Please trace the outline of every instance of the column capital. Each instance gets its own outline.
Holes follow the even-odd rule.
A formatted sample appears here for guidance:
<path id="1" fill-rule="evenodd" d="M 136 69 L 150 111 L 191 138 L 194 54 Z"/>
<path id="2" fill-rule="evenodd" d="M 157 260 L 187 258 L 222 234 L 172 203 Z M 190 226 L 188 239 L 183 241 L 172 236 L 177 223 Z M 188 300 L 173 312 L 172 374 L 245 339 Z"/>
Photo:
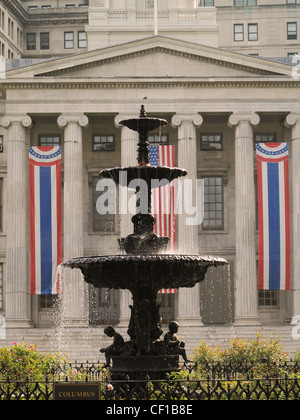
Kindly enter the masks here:
<path id="1" fill-rule="evenodd" d="M 248 122 L 252 125 L 255 126 L 259 124 L 260 122 L 260 118 L 258 114 L 254 113 L 248 113 L 234 113 L 230 115 L 228 122 L 229 127 L 233 127 L 238 125 L 239 123 L 244 122 Z"/>
<path id="2" fill-rule="evenodd" d="M 30 116 L 25 114 L 22 115 L 5 115 L 0 121 L 0 125 L 5 128 L 8 128 L 10 125 L 15 124 L 19 124 L 23 126 L 25 128 L 31 128 L 32 126 L 32 120 Z"/>
<path id="3" fill-rule="evenodd" d="M 89 124 L 89 120 L 87 116 L 84 114 L 63 114 L 59 116 L 57 120 L 57 123 L 60 128 L 65 128 L 68 124 L 75 123 L 79 124 L 81 127 L 85 127 Z"/>
<path id="4" fill-rule="evenodd" d="M 285 122 L 285 126 L 288 128 L 289 128 L 297 124 L 298 123 L 300 123 L 300 113 L 291 113 L 287 115 Z"/>
<path id="5" fill-rule="evenodd" d="M 192 122 L 196 127 L 200 127 L 202 125 L 203 121 L 203 117 L 199 114 L 175 114 L 172 118 L 171 123 L 174 128 L 179 127 L 181 124 L 186 123 L 190 123 Z"/>

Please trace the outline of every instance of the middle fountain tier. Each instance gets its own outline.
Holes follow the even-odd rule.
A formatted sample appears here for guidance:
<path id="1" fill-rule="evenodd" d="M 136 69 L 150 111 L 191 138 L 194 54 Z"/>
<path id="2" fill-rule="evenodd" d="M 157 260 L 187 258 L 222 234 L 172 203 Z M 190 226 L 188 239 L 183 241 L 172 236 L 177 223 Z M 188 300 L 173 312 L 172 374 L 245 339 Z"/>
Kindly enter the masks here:
<path id="1" fill-rule="evenodd" d="M 225 259 L 208 256 L 168 254 L 169 237 L 159 237 L 154 233 L 155 219 L 151 212 L 151 196 L 152 180 L 171 182 L 177 178 L 187 176 L 187 171 L 183 169 L 150 165 L 148 136 L 149 132 L 167 124 L 165 120 L 147 117 L 144 106 L 142 106 L 139 118 L 121 121 L 121 124 L 139 133 L 138 154 L 138 165 L 129 167 L 119 167 L 101 171 L 99 176 L 111 179 L 115 182 L 127 187 L 132 180 L 144 180 L 147 185 L 147 211 L 143 214 L 138 212 L 132 219 L 134 227 L 134 232 L 126 237 L 119 239 L 120 249 L 125 253 L 121 255 L 84 257 L 74 258 L 64 263 L 64 266 L 76 269 L 80 269 L 86 282 L 97 288 L 119 289 L 128 290 L 132 293 L 133 303 L 130 307 L 131 311 L 131 317 L 128 328 L 129 342 L 125 343 L 124 347 L 111 355 L 113 363 L 111 370 L 113 377 L 120 378 L 129 375 L 132 379 L 151 378 L 162 378 L 165 374 L 179 369 L 179 356 L 183 350 L 173 344 L 169 346 L 166 340 L 160 340 L 163 332 L 160 320 L 159 305 L 157 297 L 160 290 L 167 288 L 190 288 L 203 281 L 208 268 L 214 266 L 221 266 L 229 264 Z M 126 177 L 121 175 L 125 173 Z"/>

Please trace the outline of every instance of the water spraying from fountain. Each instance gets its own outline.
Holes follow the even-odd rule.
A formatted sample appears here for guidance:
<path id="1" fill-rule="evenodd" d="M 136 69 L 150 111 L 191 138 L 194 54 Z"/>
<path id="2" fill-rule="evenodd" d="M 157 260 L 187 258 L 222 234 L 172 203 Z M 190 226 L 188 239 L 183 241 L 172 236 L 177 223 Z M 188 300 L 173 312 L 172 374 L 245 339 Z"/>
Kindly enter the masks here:
<path id="1" fill-rule="evenodd" d="M 161 325 L 158 296 L 159 290 L 167 288 L 191 288 L 203 281 L 209 267 L 226 265 L 227 261 L 221 258 L 195 255 L 169 254 L 165 252 L 170 239 L 166 237 L 160 237 L 154 233 L 155 218 L 151 213 L 151 189 L 154 179 L 160 181 L 165 179 L 169 182 L 188 174 L 185 169 L 149 165 L 148 132 L 168 124 L 165 120 L 147 117 L 144 106 L 142 106 L 139 118 L 125 120 L 119 123 L 139 133 L 138 154 L 138 165 L 124 168 L 114 168 L 101 171 L 100 176 L 121 184 L 124 177 L 120 177 L 120 173 L 126 173 L 126 187 L 134 179 L 143 180 L 148 186 L 148 208 L 146 213 L 137 212 L 132 218 L 134 232 L 126 237 L 119 239 L 120 249 L 124 251 L 122 255 L 83 257 L 74 258 L 65 262 L 63 266 L 75 269 L 80 269 L 86 282 L 97 288 L 103 288 L 128 290 L 132 293 L 131 317 L 128 328 L 128 333 L 130 340 L 121 345 L 122 341 L 117 333 L 111 331 L 107 333 L 119 344 L 107 351 L 108 360 L 112 360 L 111 373 L 113 378 L 124 378 L 127 374 L 133 379 L 143 379 L 147 376 L 154 379 L 164 378 L 165 374 L 179 369 L 179 357 L 183 355 L 186 360 L 183 342 L 174 342 L 167 337 L 176 337 L 175 324 L 170 327 L 170 334 L 165 336 L 165 340 L 160 340 L 163 332 Z"/>

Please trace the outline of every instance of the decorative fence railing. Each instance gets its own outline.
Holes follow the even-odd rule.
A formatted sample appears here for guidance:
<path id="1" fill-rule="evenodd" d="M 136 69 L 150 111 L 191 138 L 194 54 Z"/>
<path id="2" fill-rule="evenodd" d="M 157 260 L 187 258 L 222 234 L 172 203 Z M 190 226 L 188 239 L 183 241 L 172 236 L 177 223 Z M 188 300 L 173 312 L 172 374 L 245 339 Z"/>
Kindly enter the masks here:
<path id="1" fill-rule="evenodd" d="M 209 372 L 206 378 L 195 379 L 197 365 L 189 366 L 184 378 L 171 376 L 162 381 L 152 381 L 148 378 L 143 381 L 133 381 L 128 378 L 122 381 L 111 382 L 107 371 L 103 369 L 103 365 L 95 363 L 82 363 L 60 366 L 53 366 L 53 371 L 46 377 L 38 381 L 27 378 L 23 380 L 19 380 L 11 375 L 6 376 L 6 371 L 0 368 L 0 400 L 55 400 L 55 386 L 60 384 L 79 385 L 97 385 L 101 390 L 99 399 L 106 401 L 131 401 L 136 400 L 159 401 L 191 401 L 214 400 L 300 400 L 300 365 L 296 363 L 286 363 L 280 366 L 272 367 L 274 373 L 277 369 L 281 376 L 276 377 L 270 376 L 254 378 L 251 365 L 227 365 L 215 364 L 205 366 Z"/>
<path id="2" fill-rule="evenodd" d="M 101 395 L 100 399 L 108 401 L 140 400 L 167 401 L 190 401 L 213 400 L 300 400 L 300 380 L 286 377 L 278 379 L 264 379 L 213 380 L 209 378 L 205 380 L 163 381 L 121 381 L 108 386 L 106 383 L 100 383 L 101 387 Z M 54 400 L 54 387 L 58 382 L 43 381 L 33 382 L 29 380 L 11 382 L 9 380 L 0 382 L 0 400 Z M 96 384 L 93 382 L 85 382 L 81 384 Z"/>

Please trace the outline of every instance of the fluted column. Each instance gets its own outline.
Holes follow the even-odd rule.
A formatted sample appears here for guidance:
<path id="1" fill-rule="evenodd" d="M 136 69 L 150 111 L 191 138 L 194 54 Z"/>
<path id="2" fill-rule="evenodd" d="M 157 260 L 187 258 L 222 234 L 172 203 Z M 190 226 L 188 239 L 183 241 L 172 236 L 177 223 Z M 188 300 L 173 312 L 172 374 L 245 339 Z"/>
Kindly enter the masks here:
<path id="1" fill-rule="evenodd" d="M 137 146 L 139 138 L 138 133 L 124 126 L 120 125 L 120 121 L 137 117 L 134 115 L 120 115 L 120 114 L 115 117 L 115 126 L 121 129 L 121 166 L 124 167 L 137 165 L 137 152 L 138 146 Z M 122 209 L 122 214 L 120 214 L 120 229 L 121 237 L 123 238 L 127 236 L 131 233 L 133 233 L 133 225 L 131 221 L 132 215 L 128 212 L 127 200 L 136 192 L 130 191 L 125 187 L 119 185 L 120 193 L 119 195 L 120 199 L 120 203 L 119 208 Z M 131 315 L 129 307 L 132 303 L 132 297 L 129 291 L 122 290 L 120 293 L 120 327 L 127 327 Z"/>
<path id="2" fill-rule="evenodd" d="M 286 125 L 291 128 L 291 166 L 292 196 L 292 262 L 293 260 L 292 269 L 292 280 L 291 284 L 292 294 L 292 325 L 299 324 L 300 322 L 300 257 L 299 259 L 300 251 L 300 182 L 299 184 L 300 176 L 300 114 L 289 114 L 286 119 Z"/>
<path id="3" fill-rule="evenodd" d="M 88 118 L 84 115 L 61 115 L 57 120 L 59 127 L 64 129 L 64 197 L 63 236 L 64 240 L 63 253 L 63 257 L 65 261 L 71 258 L 83 256 L 84 251 L 83 246 L 83 160 L 82 128 L 88 125 Z M 64 303 L 63 320 L 64 324 L 69 327 L 87 326 L 88 322 L 87 294 L 86 287 L 79 270 L 75 270 L 65 269 L 63 281 L 63 299 Z"/>
<path id="4" fill-rule="evenodd" d="M 197 152 L 196 127 L 200 127 L 203 123 L 203 119 L 201 115 L 197 114 L 192 115 L 188 114 L 175 114 L 172 119 L 172 126 L 178 128 L 178 167 L 182 168 L 187 170 L 188 174 L 186 178 L 193 181 L 193 187 L 191 193 L 195 202 L 197 171 Z M 198 326 L 202 326 L 202 319 L 200 313 L 200 286 L 196 285 L 193 289 L 183 288 L 179 290 L 178 301 L 178 320 L 181 326 L 187 326 L 191 325 Z M 177 251 L 184 254 L 198 254 L 198 230 L 199 226 L 195 225 L 186 225 L 186 216 L 183 205 L 182 212 L 178 217 L 178 230 Z M 183 183 L 182 198 L 185 194 Z"/>
<path id="5" fill-rule="evenodd" d="M 235 268 L 236 272 L 235 281 L 235 325 L 259 325 L 258 310 L 258 286 L 256 268 L 256 224 L 254 168 L 254 153 L 253 126 L 259 125 L 260 117 L 256 114 L 244 114 L 232 114 L 229 118 L 229 126 L 235 127 L 235 169 L 236 189 L 235 193 L 236 197 L 236 253 Z"/>
<path id="6" fill-rule="evenodd" d="M 6 245 L 6 287 L 5 291 L 6 299 L 6 326 L 12 328 L 27 328 L 32 325 L 31 319 L 30 296 L 29 264 L 28 219 L 28 149 L 26 146 L 26 129 L 30 128 L 32 124 L 31 118 L 27 115 L 7 116 L 2 119 L 1 125 L 7 129 L 7 184 L 6 186 L 7 196 L 5 200 L 7 208 L 6 211 L 7 218 L 6 229 L 7 240 Z"/>

